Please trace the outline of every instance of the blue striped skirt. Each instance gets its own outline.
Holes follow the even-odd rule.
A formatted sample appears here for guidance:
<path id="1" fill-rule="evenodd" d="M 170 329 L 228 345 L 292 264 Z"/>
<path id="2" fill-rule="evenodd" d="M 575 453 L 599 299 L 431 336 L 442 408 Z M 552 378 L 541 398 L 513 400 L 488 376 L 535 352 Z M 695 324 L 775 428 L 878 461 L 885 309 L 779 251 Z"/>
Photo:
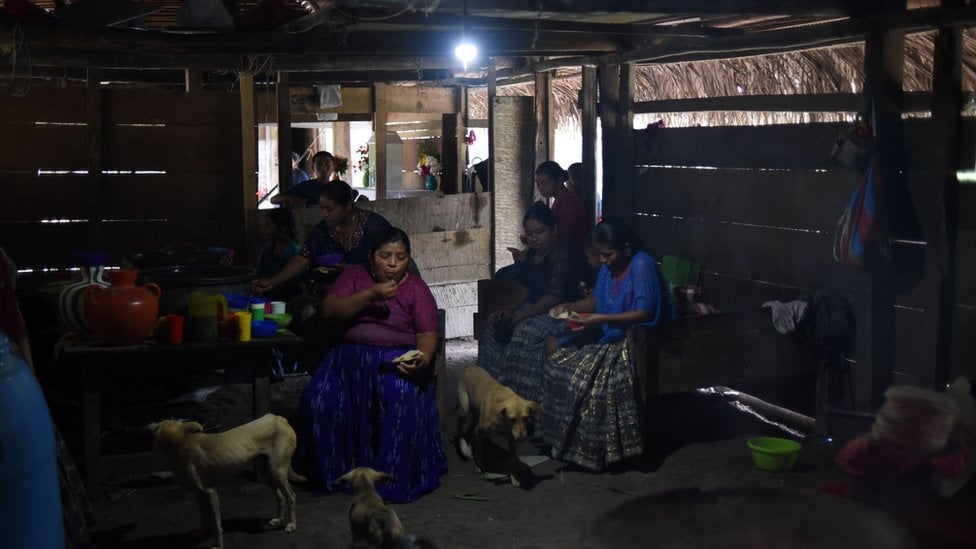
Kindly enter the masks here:
<path id="1" fill-rule="evenodd" d="M 384 347 L 345 343 L 333 348 L 310 380 L 300 403 L 299 439 L 296 454 L 308 478 L 330 492 L 342 489 L 334 484 L 335 480 L 355 467 L 365 466 L 394 475 L 395 481 L 378 485 L 376 491 L 388 501 L 401 503 L 415 500 L 440 486 L 440 476 L 447 471 L 447 460 L 442 447 L 435 389 L 432 375 L 420 381 L 409 381 L 396 373 L 380 371 L 381 354 L 387 351 L 405 352 L 413 347 Z"/>

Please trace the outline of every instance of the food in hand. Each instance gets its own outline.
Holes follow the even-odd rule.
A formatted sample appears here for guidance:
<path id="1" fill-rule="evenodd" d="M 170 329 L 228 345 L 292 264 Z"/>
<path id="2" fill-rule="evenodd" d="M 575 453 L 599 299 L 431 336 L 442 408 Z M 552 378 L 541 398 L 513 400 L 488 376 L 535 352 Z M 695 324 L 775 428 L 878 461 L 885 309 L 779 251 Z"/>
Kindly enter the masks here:
<path id="1" fill-rule="evenodd" d="M 565 310 L 560 313 L 552 316 L 553 318 L 562 320 L 569 319 L 577 319 L 581 318 L 581 315 L 575 311 L 565 311 Z"/>
<path id="2" fill-rule="evenodd" d="M 392 362 L 397 363 L 410 363 L 420 359 L 424 356 L 424 353 L 418 350 L 411 350 L 395 358 Z"/>

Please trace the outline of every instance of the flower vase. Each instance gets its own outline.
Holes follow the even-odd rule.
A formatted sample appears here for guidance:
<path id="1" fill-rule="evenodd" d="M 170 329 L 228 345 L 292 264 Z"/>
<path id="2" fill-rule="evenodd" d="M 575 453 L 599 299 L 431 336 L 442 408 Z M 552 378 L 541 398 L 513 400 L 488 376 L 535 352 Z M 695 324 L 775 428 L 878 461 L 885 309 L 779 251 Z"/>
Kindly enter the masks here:
<path id="1" fill-rule="evenodd" d="M 88 336 L 92 335 L 87 318 L 86 309 L 83 293 L 88 286 L 93 285 L 104 287 L 110 286 L 108 282 L 104 277 L 104 264 L 107 258 L 106 253 L 94 252 L 76 254 L 76 257 L 80 265 L 80 272 L 81 278 L 62 289 L 59 295 L 58 312 L 62 326 L 66 331 Z"/>
<path id="2" fill-rule="evenodd" d="M 435 175 L 431 173 L 428 173 L 425 179 L 425 187 L 427 190 L 434 191 L 438 189 L 438 183 Z"/>
<path id="3" fill-rule="evenodd" d="M 158 317 L 160 289 L 155 283 L 147 283 L 140 287 L 134 285 L 139 271 L 123 269 L 107 272 L 107 276 L 112 285 L 106 288 L 94 285 L 89 286 L 83 293 L 90 328 L 96 337 L 111 345 L 129 345 L 137 343 L 148 337 Z"/>
<path id="4" fill-rule="evenodd" d="M 370 183 L 370 174 L 369 170 L 364 170 L 362 173 L 362 185 L 364 188 L 368 188 L 371 186 Z"/>

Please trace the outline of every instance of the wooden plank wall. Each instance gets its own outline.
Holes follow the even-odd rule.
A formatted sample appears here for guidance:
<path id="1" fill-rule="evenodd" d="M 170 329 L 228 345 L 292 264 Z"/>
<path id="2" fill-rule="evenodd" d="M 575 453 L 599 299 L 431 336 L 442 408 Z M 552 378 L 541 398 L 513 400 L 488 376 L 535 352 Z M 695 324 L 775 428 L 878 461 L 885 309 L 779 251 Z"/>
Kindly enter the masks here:
<path id="1" fill-rule="evenodd" d="M 101 90 L 101 154 L 102 176 L 96 181 L 96 202 L 102 222 L 103 248 L 110 253 L 110 261 L 117 262 L 134 252 L 179 244 L 217 245 L 238 248 L 243 245 L 243 207 L 239 190 L 242 170 L 239 101 L 236 93 L 200 91 L 189 93 L 152 89 L 105 89 Z M 88 135 L 85 88 L 33 88 L 25 98 L 6 97 L 0 104 L 0 222 L 0 241 L 21 268 L 63 268 L 73 265 L 72 252 L 93 248 L 88 223 L 99 214 L 91 211 L 87 189 Z"/>
<path id="2" fill-rule="evenodd" d="M 426 281 L 430 286 L 439 306 L 446 310 L 446 337 L 451 338 L 472 336 L 473 332 L 473 314 L 477 309 L 477 280 L 490 277 L 491 208 L 491 193 L 466 193 L 440 196 L 427 196 L 380 200 L 357 204 L 361 207 L 381 214 L 392 224 L 402 229 L 410 235 L 413 257 Z M 305 233 L 320 220 L 318 207 L 303 210 L 295 217 Z"/>
<path id="3" fill-rule="evenodd" d="M 632 212 L 634 225 L 654 255 L 675 255 L 698 261 L 702 266 L 703 301 L 723 310 L 740 310 L 759 307 L 765 300 L 793 300 L 818 289 L 833 290 L 849 297 L 858 311 L 871 298 L 863 292 L 869 278 L 833 260 L 832 248 L 836 224 L 858 180 L 859 173 L 830 166 L 829 153 L 844 124 L 811 124 L 754 127 L 662 128 L 652 137 L 641 131 L 635 131 L 636 177 L 636 201 Z M 975 362 L 976 344 L 964 335 L 976 329 L 976 270 L 976 234 L 973 220 L 962 217 L 974 209 L 972 189 L 964 189 L 958 250 L 956 333 L 953 355 L 956 375 Z M 915 297 L 912 286 L 897 297 L 896 310 L 899 337 L 895 369 L 904 373 L 908 382 L 925 363 L 911 335 L 918 327 L 925 305 Z M 907 150 L 920 151 L 928 120 L 906 121 Z M 909 179 L 925 178 L 924 158 L 917 154 L 909 159 Z M 963 165 L 973 166 L 974 127 L 969 125 L 961 148 L 969 153 Z M 867 389 L 869 377 L 861 379 L 857 390 Z M 918 246 L 902 243 L 894 246 Z"/>

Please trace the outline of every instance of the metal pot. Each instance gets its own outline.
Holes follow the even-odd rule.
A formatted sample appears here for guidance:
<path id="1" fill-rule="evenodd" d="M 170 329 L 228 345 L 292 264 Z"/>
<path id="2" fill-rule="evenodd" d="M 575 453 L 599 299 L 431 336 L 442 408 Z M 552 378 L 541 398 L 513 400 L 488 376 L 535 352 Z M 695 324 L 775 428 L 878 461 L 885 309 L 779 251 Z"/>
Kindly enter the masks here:
<path id="1" fill-rule="evenodd" d="M 140 273 L 143 280 L 157 284 L 162 290 L 160 301 L 160 314 L 187 313 L 187 294 L 196 291 L 211 293 L 232 293 L 246 296 L 250 294 L 250 282 L 256 278 L 257 272 L 253 267 L 233 265 L 180 265 L 174 266 L 141 269 Z"/>

